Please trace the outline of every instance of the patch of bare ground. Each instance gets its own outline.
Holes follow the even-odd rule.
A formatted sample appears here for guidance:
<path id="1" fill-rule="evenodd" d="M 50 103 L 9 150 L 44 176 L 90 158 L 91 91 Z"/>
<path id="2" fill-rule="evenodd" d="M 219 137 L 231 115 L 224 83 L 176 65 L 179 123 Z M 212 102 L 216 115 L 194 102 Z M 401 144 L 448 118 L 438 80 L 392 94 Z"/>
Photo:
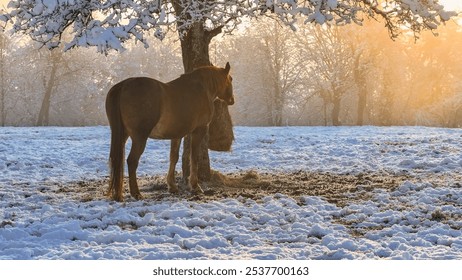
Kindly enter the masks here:
<path id="1" fill-rule="evenodd" d="M 272 196 L 276 194 L 282 194 L 293 198 L 298 201 L 299 197 L 310 196 L 318 196 L 339 207 L 343 207 L 350 204 L 373 199 L 375 189 L 379 189 L 389 191 L 393 191 L 406 181 L 417 183 L 423 181 L 434 186 L 447 186 L 449 181 L 456 182 L 454 187 L 462 187 L 458 182 L 462 182 L 462 176 L 448 178 L 442 175 L 425 176 L 425 178 L 408 175 L 380 174 L 381 173 L 339 174 L 301 171 L 288 173 L 268 173 L 252 171 L 224 174 L 217 172 L 213 172 L 212 181 L 202 184 L 203 194 L 192 194 L 186 190 L 186 186 L 178 175 L 176 179 L 180 189 L 180 194 L 170 194 L 167 189 L 165 176 L 142 176 L 138 178 L 140 189 L 145 201 L 180 200 L 186 200 L 200 202 L 205 202 L 229 198 L 247 198 L 257 201 L 266 196 Z M 56 185 L 51 183 L 39 187 L 39 192 L 60 194 L 64 197 L 84 202 L 108 199 L 105 194 L 108 187 L 108 178 L 98 180 L 90 180 Z M 128 181 L 126 177 L 125 182 L 125 201 L 133 201 L 128 192 Z"/>
<path id="2" fill-rule="evenodd" d="M 288 196 L 304 205 L 305 201 L 302 197 L 311 196 L 317 196 L 341 208 L 353 204 L 360 204 L 366 201 L 377 201 L 376 193 L 396 191 L 406 181 L 417 183 L 431 184 L 433 187 L 448 186 L 455 188 L 461 188 L 462 175 L 439 175 L 435 174 L 423 176 L 398 175 L 374 173 L 363 173 L 354 175 L 310 172 L 302 171 L 287 173 L 268 173 L 252 171 L 224 174 L 213 172 L 212 181 L 202 184 L 203 194 L 198 195 L 189 193 L 179 175 L 176 179 L 180 189 L 180 194 L 170 194 L 167 189 L 166 181 L 164 176 L 142 176 L 138 178 L 141 193 L 144 197 L 143 203 L 149 204 L 158 202 L 187 200 L 201 203 L 229 198 L 240 199 L 251 199 L 258 202 L 265 197 L 280 194 Z M 53 201 L 70 199 L 83 202 L 87 202 L 110 199 L 106 194 L 108 186 L 108 178 L 98 180 L 92 180 L 61 184 L 51 182 L 35 186 L 31 184 L 20 184 L 13 187 L 21 187 L 25 198 L 32 196 L 34 192 L 38 190 L 46 200 Z M 342 224 L 351 230 L 352 235 L 360 237 L 370 230 L 379 230 L 386 225 L 379 225 L 368 227 L 357 227 L 363 220 L 346 220 L 341 217 L 332 217 L 336 223 Z M 455 229 L 460 229 L 460 225 L 453 226 L 452 220 L 460 220 L 460 216 L 450 216 L 439 209 L 431 213 L 431 219 L 446 223 Z M 416 205 L 402 202 L 396 197 L 396 203 L 379 205 L 386 208 L 392 207 L 396 210 L 401 211 L 416 207 Z M 127 203 L 136 201 L 128 195 L 128 181 L 126 177 L 125 182 L 125 199 Z M 442 202 L 453 205 L 457 204 L 456 200 L 448 197 Z M 8 224 L 0 224 L 1 228 Z"/>
<path id="3" fill-rule="evenodd" d="M 356 193 L 358 195 L 357 199 L 367 199 L 368 194 L 367 190 L 371 190 L 375 188 L 395 189 L 400 183 L 408 179 L 406 176 L 388 176 L 377 174 L 342 175 L 329 173 L 318 173 L 301 171 L 289 173 L 258 173 L 254 171 L 249 171 L 244 173 L 222 175 L 218 173 L 214 175 L 214 178 L 210 184 L 208 190 L 205 194 L 209 193 L 215 199 L 223 197 L 237 197 L 241 196 L 257 200 L 265 196 L 277 194 L 277 193 L 289 196 L 295 199 L 305 196 L 319 196 L 324 198 L 325 200 L 338 206 L 343 206 L 349 203 Z"/>
<path id="4" fill-rule="evenodd" d="M 320 196 L 329 202 L 341 207 L 351 203 L 356 200 L 367 200 L 372 196 L 371 191 L 377 188 L 393 191 L 404 181 L 414 181 L 411 176 L 368 173 L 349 175 L 344 175 L 328 173 L 320 173 L 300 171 L 289 173 L 265 173 L 253 171 L 225 174 L 213 172 L 211 182 L 203 183 L 204 194 L 197 195 L 189 193 L 178 175 L 177 182 L 180 188 L 180 193 L 173 195 L 168 192 L 165 177 L 161 176 L 146 176 L 137 178 L 145 200 L 157 201 L 175 199 L 183 199 L 200 202 L 204 202 L 229 198 L 247 198 L 259 201 L 262 197 L 278 194 L 286 195 L 297 199 L 304 196 Z M 82 202 L 107 198 L 105 194 L 108 184 L 108 179 L 92 181 L 82 181 L 64 185 L 54 188 L 56 192 L 68 193 L 73 192 L 72 196 L 79 194 Z M 126 201 L 130 200 L 128 193 L 128 182 L 125 182 L 126 194 Z"/>

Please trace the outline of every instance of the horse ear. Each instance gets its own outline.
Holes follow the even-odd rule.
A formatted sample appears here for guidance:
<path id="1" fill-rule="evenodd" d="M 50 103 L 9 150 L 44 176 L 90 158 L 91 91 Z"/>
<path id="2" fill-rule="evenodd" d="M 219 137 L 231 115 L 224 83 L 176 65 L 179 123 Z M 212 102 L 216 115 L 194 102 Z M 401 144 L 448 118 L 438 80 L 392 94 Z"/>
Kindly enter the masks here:
<path id="1" fill-rule="evenodd" d="M 225 67 L 225 70 L 227 74 L 230 72 L 230 65 L 228 61 Z"/>

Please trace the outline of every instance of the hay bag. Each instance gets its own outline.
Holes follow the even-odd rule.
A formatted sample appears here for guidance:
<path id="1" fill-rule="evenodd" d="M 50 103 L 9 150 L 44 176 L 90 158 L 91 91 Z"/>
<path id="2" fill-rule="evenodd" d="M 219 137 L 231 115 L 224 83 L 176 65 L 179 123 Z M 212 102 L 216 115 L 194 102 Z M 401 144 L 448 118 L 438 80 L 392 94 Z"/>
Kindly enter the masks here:
<path id="1" fill-rule="evenodd" d="M 214 102 L 214 112 L 212 120 L 209 126 L 209 136 L 208 149 L 216 151 L 230 151 L 234 139 L 233 126 L 232 120 L 228 109 L 228 105 L 223 101 L 216 99 Z"/>

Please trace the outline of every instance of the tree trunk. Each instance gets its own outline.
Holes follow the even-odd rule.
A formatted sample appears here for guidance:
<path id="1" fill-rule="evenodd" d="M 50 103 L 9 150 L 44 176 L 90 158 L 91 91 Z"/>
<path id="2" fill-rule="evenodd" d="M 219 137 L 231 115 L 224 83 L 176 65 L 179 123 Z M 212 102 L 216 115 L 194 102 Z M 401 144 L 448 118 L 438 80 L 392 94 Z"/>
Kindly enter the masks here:
<path id="1" fill-rule="evenodd" d="M 0 112 L 1 122 L 0 124 L 2 127 L 6 125 L 6 105 L 5 107 L 6 99 L 6 92 L 5 71 L 6 63 L 5 59 L 6 45 L 5 39 L 6 40 L 3 34 L 0 34 L 0 84 L 1 82 L 0 89 Z"/>
<path id="2" fill-rule="evenodd" d="M 211 39 L 208 35 L 208 33 L 204 28 L 202 22 L 195 22 L 181 40 L 182 56 L 185 73 L 192 72 L 196 67 L 210 65 L 209 50 L 209 46 Z M 198 172 L 199 180 L 204 181 L 209 181 L 211 176 L 210 161 L 208 151 L 208 131 L 201 144 L 198 167 Z M 190 171 L 190 137 L 189 135 L 184 138 L 183 143 L 182 165 L 183 179 L 187 181 Z"/>
<path id="3" fill-rule="evenodd" d="M 364 116 L 366 111 L 367 97 L 367 92 L 364 88 L 364 87 L 360 85 L 359 88 L 358 102 L 357 113 L 357 125 L 360 126 L 364 125 Z"/>
<path id="4" fill-rule="evenodd" d="M 277 126 L 282 126 L 283 122 L 283 112 L 284 100 L 282 91 L 280 88 L 279 82 L 277 82 L 274 89 L 275 91 L 275 95 L 272 102 L 274 107 L 273 108 L 273 117 L 272 121 L 273 121 L 272 125 Z"/>
<path id="5" fill-rule="evenodd" d="M 358 93 L 357 116 L 357 120 L 356 124 L 361 127 L 364 123 L 364 116 L 366 111 L 367 99 L 367 93 L 365 75 L 364 71 L 361 67 L 360 62 L 361 55 L 357 55 L 355 59 L 354 70 L 353 68 L 354 77 L 356 84 L 358 87 Z"/>
<path id="6" fill-rule="evenodd" d="M 182 37 L 181 42 L 183 64 L 186 73 L 193 71 L 196 67 L 211 65 L 209 55 L 209 45 L 212 38 L 209 32 L 204 29 L 203 22 L 195 22 L 191 27 L 186 34 Z"/>
<path id="7" fill-rule="evenodd" d="M 393 117 L 394 97 L 392 91 L 390 87 L 391 83 L 390 84 L 391 79 L 389 75 L 385 73 L 383 75 L 383 86 L 382 93 L 380 97 L 380 102 L 378 110 L 380 121 L 379 120 L 380 125 L 387 126 L 391 125 L 393 123 L 392 121 Z"/>
<path id="8" fill-rule="evenodd" d="M 38 117 L 36 125 L 39 126 L 49 126 L 49 115 L 51 99 L 53 91 L 54 86 L 56 81 L 56 74 L 60 57 L 55 51 L 50 51 L 50 59 L 52 64 L 51 67 L 51 72 L 48 81 L 44 81 L 45 92 L 40 111 Z"/>
<path id="9" fill-rule="evenodd" d="M 338 95 L 334 93 L 333 102 L 332 115 L 331 113 L 332 118 L 332 122 L 333 126 L 340 126 L 341 124 L 339 119 L 340 111 L 341 100 L 340 96 L 336 96 Z"/>
<path id="10" fill-rule="evenodd" d="M 6 124 L 6 108 L 5 103 L 6 92 L 5 87 L 6 87 L 4 79 L 4 72 L 3 59 L 2 59 L 0 67 L 1 67 L 0 72 L 0 81 L 1 85 L 0 94 L 0 112 L 1 122 L 0 124 L 3 128 Z"/>

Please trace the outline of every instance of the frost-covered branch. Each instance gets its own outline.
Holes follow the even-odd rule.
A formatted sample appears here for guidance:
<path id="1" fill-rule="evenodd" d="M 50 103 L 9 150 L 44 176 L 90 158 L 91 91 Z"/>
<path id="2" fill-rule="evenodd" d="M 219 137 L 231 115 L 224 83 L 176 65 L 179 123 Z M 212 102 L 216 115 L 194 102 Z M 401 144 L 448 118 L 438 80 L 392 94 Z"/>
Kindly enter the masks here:
<path id="1" fill-rule="evenodd" d="M 294 30 L 300 18 L 306 23 L 313 23 L 323 24 L 328 22 L 336 24 L 360 23 L 365 16 L 383 18 L 392 37 L 397 36 L 403 29 L 411 30 L 416 34 L 426 29 L 432 30 L 456 14 L 448 12 L 435 0 L 279 0 L 194 0 L 190 1 L 182 0 L 11 0 L 7 12 L 2 13 L 0 19 L 10 24 L 14 32 L 22 32 L 49 48 L 53 48 L 64 42 L 66 49 L 84 46 L 96 46 L 100 52 L 106 52 L 111 49 L 121 50 L 125 41 L 133 38 L 141 42 L 147 47 L 146 34 L 153 33 L 158 39 L 163 39 L 167 30 L 176 29 L 182 37 L 195 23 L 200 22 L 211 33 L 234 30 L 245 17 L 252 18 L 270 14 L 278 18 Z"/>
<path id="2" fill-rule="evenodd" d="M 391 0 L 386 1 L 370 0 L 360 0 L 364 6 L 366 14 L 374 18 L 378 17 L 384 20 L 392 38 L 396 37 L 402 32 L 412 31 L 416 37 L 421 32 L 425 30 L 435 30 L 438 26 L 447 21 L 452 17 L 457 15 L 457 13 L 448 11 L 445 10 L 443 5 L 439 4 L 437 0 Z"/>
<path id="3" fill-rule="evenodd" d="M 155 36 L 161 39 L 165 36 L 164 30 L 173 20 L 167 15 L 172 12 L 168 4 L 163 1 L 125 0 L 110 0 L 106 1 L 88 0 L 15 0 L 10 2 L 8 6 L 9 10 L 7 14 L 2 15 L 2 19 L 11 22 L 13 31 L 18 32 L 23 32 L 30 35 L 32 39 L 41 43 L 49 48 L 57 47 L 62 41 L 67 41 L 66 49 L 78 46 L 97 46 L 100 52 L 105 52 L 109 49 L 122 50 L 122 43 L 131 38 L 135 38 L 146 45 L 144 33 L 153 30 Z M 62 38 L 64 34 L 70 37 L 70 41 Z"/>

